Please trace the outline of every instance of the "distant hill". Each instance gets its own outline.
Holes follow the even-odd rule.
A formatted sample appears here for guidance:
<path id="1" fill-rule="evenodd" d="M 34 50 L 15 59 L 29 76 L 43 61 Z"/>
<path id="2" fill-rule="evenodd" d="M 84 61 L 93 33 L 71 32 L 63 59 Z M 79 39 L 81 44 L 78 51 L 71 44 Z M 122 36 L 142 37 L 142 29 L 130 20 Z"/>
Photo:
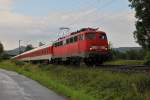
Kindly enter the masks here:
<path id="1" fill-rule="evenodd" d="M 7 54 L 13 56 L 15 56 L 19 54 L 19 48 L 17 48 L 12 50 L 6 51 L 4 52 Z M 21 46 L 20 48 L 21 52 L 24 52 L 26 48 L 27 47 Z"/>
<path id="2" fill-rule="evenodd" d="M 136 50 L 137 51 L 142 50 L 142 47 L 121 47 L 117 48 L 113 48 L 113 49 L 121 52 L 125 52 L 131 50 Z"/>

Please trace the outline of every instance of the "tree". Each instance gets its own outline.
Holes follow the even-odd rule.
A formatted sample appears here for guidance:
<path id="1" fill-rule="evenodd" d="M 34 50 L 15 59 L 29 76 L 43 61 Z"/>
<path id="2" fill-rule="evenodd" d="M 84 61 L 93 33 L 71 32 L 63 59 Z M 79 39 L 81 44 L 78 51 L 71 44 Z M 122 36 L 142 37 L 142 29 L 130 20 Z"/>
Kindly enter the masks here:
<path id="1" fill-rule="evenodd" d="M 34 48 L 30 43 L 28 46 L 27 44 L 25 51 L 28 51 L 34 49 Z"/>
<path id="2" fill-rule="evenodd" d="M 147 55 L 145 57 L 145 63 L 144 61 L 145 65 L 150 65 L 150 52 L 147 52 Z"/>
<path id="3" fill-rule="evenodd" d="M 0 41 L 0 53 L 1 55 L 4 51 L 4 48 L 2 43 Z"/>
<path id="4" fill-rule="evenodd" d="M 135 9 L 136 13 L 135 17 L 137 18 L 136 25 L 136 30 L 134 32 L 134 36 L 137 41 L 137 43 L 138 43 L 145 49 L 146 49 L 150 50 L 150 21 L 149 23 L 150 19 L 150 0 L 129 0 L 130 3 L 131 1 L 130 7 Z"/>
<path id="5" fill-rule="evenodd" d="M 126 59 L 131 60 L 144 60 L 145 52 L 143 49 L 138 51 L 139 50 L 131 50 L 133 49 L 126 51 Z"/>
<path id="6" fill-rule="evenodd" d="M 5 53 L 4 52 L 1 56 L 1 59 L 6 60 L 11 58 L 11 56 L 9 54 Z"/>

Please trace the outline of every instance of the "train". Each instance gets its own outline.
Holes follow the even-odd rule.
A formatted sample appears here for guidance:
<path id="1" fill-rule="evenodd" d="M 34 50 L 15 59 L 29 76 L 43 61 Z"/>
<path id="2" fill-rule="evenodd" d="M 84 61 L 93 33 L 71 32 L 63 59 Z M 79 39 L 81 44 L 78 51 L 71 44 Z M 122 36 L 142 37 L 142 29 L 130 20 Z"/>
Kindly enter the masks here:
<path id="1" fill-rule="evenodd" d="M 109 58 L 110 53 L 108 41 L 106 32 L 101 31 L 97 28 L 83 28 L 75 32 L 72 32 L 64 36 L 59 38 L 50 45 L 45 45 L 31 50 L 18 55 L 12 58 L 13 59 L 21 61 L 37 63 L 40 62 L 44 62 L 54 64 L 70 64 L 79 65 L 82 63 L 84 63 L 89 66 L 94 65 L 101 64 Z"/>

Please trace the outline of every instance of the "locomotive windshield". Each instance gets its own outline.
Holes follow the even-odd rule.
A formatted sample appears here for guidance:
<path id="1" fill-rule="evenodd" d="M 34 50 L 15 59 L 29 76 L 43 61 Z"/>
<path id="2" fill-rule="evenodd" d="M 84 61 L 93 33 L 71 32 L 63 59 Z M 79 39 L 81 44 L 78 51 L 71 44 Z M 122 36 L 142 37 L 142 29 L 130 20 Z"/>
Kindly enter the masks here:
<path id="1" fill-rule="evenodd" d="M 107 38 L 106 34 L 102 34 L 98 37 L 103 40 L 107 40 Z"/>
<path id="2" fill-rule="evenodd" d="M 85 39 L 88 40 L 92 40 L 96 38 L 96 33 L 89 33 L 85 35 Z"/>

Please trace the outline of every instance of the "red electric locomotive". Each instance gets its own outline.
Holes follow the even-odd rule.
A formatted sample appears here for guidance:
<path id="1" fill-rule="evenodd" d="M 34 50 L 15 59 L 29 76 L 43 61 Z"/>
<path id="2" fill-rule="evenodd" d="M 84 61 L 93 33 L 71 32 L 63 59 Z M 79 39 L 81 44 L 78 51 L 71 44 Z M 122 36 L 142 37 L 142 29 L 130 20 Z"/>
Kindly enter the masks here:
<path id="1" fill-rule="evenodd" d="M 66 61 L 65 62 L 67 63 L 80 64 L 81 61 L 84 61 L 87 65 L 100 64 L 104 62 L 108 56 L 109 52 L 109 50 L 107 38 L 106 33 L 101 31 L 98 31 L 98 29 L 88 28 L 84 28 L 79 31 L 75 32 L 74 32 L 64 37 L 60 38 L 56 41 L 53 44 L 53 53 L 52 62 L 59 63 Z"/>
<path id="2" fill-rule="evenodd" d="M 98 29 L 88 28 L 84 28 L 80 30 L 79 31 L 70 33 L 70 34 L 60 38 L 51 45 L 41 47 L 24 53 L 13 58 L 15 59 L 25 61 L 48 61 L 52 63 L 56 63 L 77 64 L 77 65 L 81 63 L 79 62 L 85 62 L 85 64 L 89 65 L 102 64 L 107 58 L 109 54 L 109 50 L 107 37 L 105 32 L 99 31 Z"/>

